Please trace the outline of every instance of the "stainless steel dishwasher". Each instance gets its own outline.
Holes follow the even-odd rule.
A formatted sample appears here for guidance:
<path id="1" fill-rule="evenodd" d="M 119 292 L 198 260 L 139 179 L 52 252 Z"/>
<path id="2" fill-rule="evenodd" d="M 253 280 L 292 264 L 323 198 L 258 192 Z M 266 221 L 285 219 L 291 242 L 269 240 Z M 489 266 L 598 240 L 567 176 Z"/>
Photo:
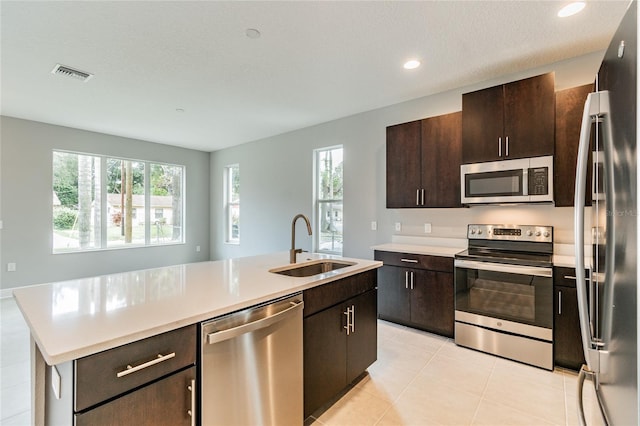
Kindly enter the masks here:
<path id="1" fill-rule="evenodd" d="M 201 346 L 201 425 L 206 426 L 303 425 L 303 306 L 302 293 L 290 297 L 277 300 L 242 311 L 202 323 Z"/>

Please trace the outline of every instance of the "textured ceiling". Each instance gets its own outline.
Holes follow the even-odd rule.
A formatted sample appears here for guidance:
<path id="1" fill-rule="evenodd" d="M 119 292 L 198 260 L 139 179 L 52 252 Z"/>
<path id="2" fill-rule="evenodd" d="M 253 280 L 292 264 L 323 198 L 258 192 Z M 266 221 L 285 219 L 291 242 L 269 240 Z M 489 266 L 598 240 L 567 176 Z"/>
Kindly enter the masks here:
<path id="1" fill-rule="evenodd" d="M 40 1 L 0 1 L 1 29 L 1 114 L 15 117 L 209 151 L 267 137 L 357 113 L 475 83 L 604 49 L 625 12 L 628 1 L 590 1 L 582 14 L 560 20 L 555 15 L 565 1 L 436 1 L 422 2 L 378 1 L 338 2 L 140 1 Z M 85 83 L 50 74 L 56 62 L 93 73 L 94 77 Z M 419 58 L 424 66 L 412 71 L 403 70 L 402 63 L 410 58 Z M 248 38 L 244 31 L 254 27 L 262 33 L 259 39 Z"/>

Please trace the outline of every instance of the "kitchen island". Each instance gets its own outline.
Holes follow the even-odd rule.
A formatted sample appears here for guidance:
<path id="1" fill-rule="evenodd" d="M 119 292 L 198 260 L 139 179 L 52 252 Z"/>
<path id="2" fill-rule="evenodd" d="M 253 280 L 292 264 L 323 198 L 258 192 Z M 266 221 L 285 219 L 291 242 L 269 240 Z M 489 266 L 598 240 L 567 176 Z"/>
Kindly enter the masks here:
<path id="1" fill-rule="evenodd" d="M 44 424 L 46 366 L 55 366 L 195 324 L 213 318 L 381 267 L 381 262 L 357 259 L 338 258 L 353 265 L 307 277 L 291 277 L 269 272 L 289 264 L 288 252 L 267 255 L 181 265 L 52 283 L 15 290 L 14 295 L 30 329 L 31 336 L 32 380 L 32 408 L 34 424 Z M 298 255 L 298 263 L 335 257 L 314 254 L 302 253 Z"/>

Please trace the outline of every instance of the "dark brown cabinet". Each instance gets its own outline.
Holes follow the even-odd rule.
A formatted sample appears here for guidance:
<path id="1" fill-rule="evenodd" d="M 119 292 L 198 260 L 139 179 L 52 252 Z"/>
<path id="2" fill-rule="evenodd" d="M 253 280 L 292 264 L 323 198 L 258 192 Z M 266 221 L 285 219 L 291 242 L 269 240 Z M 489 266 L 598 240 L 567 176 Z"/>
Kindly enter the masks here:
<path id="1" fill-rule="evenodd" d="M 331 400 L 356 379 L 377 359 L 377 304 L 376 271 L 373 270 L 307 290 L 302 294 L 305 302 L 304 324 L 304 416 L 307 417 Z"/>
<path id="2" fill-rule="evenodd" d="M 556 92 L 556 117 L 555 122 L 556 142 L 554 162 L 554 198 L 556 207 L 567 207 L 574 206 L 575 190 L 575 182 L 577 155 L 581 124 L 585 101 L 589 93 L 594 91 L 594 84 L 589 84 Z M 592 148 L 589 153 L 585 199 L 585 205 L 591 205 Z M 593 140 L 590 146 L 593 147 Z"/>
<path id="3" fill-rule="evenodd" d="M 577 300 L 577 294 L 574 268 L 554 267 L 554 361 L 555 365 L 577 370 L 582 366 L 585 362 L 581 338 Z"/>
<path id="4" fill-rule="evenodd" d="M 45 424 L 108 425 L 125 424 L 190 425 L 197 414 L 196 375 L 197 326 L 192 325 L 54 366 L 47 366 L 45 389 Z M 60 378 L 53 382 L 52 377 Z"/>
<path id="5" fill-rule="evenodd" d="M 457 112 L 387 127 L 387 144 L 386 148 L 387 168 L 387 208 L 430 207 L 460 207 L 460 179 L 462 114 Z"/>
<path id="6" fill-rule="evenodd" d="M 554 72 L 497 86 L 462 95 L 462 164 L 550 155 L 554 155 L 554 97 L 555 81 Z"/>
<path id="7" fill-rule="evenodd" d="M 195 367 L 191 367 L 128 394 L 83 413 L 75 414 L 75 426 L 116 425 L 156 425 L 177 426 L 181 425 L 188 426 L 192 424 L 191 416 L 189 413 L 192 408 L 191 399 L 192 380 L 196 377 Z"/>
<path id="8" fill-rule="evenodd" d="M 385 265 L 378 270 L 378 314 L 379 318 L 426 330 L 447 336 L 453 336 L 454 322 L 454 302 L 453 259 L 443 257 L 376 251 L 374 259 L 383 261 Z"/>

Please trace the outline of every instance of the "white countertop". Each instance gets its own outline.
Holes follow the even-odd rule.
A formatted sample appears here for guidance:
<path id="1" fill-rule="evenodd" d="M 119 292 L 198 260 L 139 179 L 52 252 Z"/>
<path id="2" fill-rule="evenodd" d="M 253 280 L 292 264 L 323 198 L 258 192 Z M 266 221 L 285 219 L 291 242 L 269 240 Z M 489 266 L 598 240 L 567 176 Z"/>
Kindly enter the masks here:
<path id="1" fill-rule="evenodd" d="M 376 250 L 394 252 L 409 253 L 431 255 L 436 256 L 451 257 L 467 248 L 467 239 L 453 238 L 422 237 L 393 235 L 391 243 L 383 244 L 372 246 L 371 249 Z"/>
<path id="2" fill-rule="evenodd" d="M 404 236 L 394 236 L 391 243 L 375 245 L 370 248 L 374 250 L 431 255 L 436 256 L 451 257 L 467 248 L 467 240 L 454 238 L 432 238 Z M 554 244 L 553 264 L 555 266 L 575 268 L 574 244 Z M 591 246 L 585 246 L 585 267 L 589 268 L 591 264 L 590 252 Z"/>
<path id="3" fill-rule="evenodd" d="M 298 263 L 321 258 L 334 258 L 355 263 L 355 265 L 310 277 L 290 277 L 272 273 L 268 270 L 290 264 L 288 251 L 273 254 L 217 261 L 194 263 L 73 280 L 28 287 L 14 290 L 15 299 L 46 362 L 53 365 L 72 360 L 178 328 L 301 291 L 322 284 L 379 267 L 383 262 L 305 253 L 298 254 Z"/>

